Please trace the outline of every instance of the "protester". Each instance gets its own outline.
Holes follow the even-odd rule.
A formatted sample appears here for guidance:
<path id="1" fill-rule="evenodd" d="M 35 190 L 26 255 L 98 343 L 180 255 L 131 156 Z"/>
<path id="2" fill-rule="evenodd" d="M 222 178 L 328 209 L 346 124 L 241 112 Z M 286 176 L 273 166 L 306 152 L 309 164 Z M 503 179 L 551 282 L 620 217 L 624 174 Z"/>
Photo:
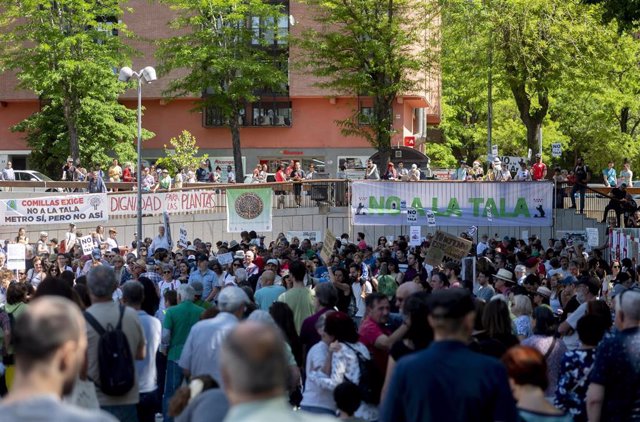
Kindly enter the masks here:
<path id="1" fill-rule="evenodd" d="M 526 422 L 569 422 L 573 420 L 570 414 L 565 413 L 551 405 L 546 398 L 544 391 L 548 388 L 547 371 L 544 356 L 536 349 L 524 346 L 517 346 L 508 350 L 502 359 L 507 369 L 513 394 L 517 402 L 519 416 L 521 421 Z"/>
<path id="2" fill-rule="evenodd" d="M 141 360 L 145 358 L 146 353 L 144 332 L 142 326 L 135 310 L 121 305 L 113 301 L 112 297 L 117 285 L 114 272 L 109 266 L 98 266 L 90 270 L 87 276 L 87 283 L 92 304 L 85 312 L 87 336 L 88 342 L 87 356 L 88 376 L 95 383 L 97 397 L 101 408 L 112 414 L 122 422 L 137 420 L 137 405 L 139 401 L 139 392 L 138 377 L 133 369 L 134 365 L 133 359 Z M 114 376 L 110 371 L 116 370 L 108 365 L 115 360 L 109 360 L 99 352 L 104 348 L 103 332 L 110 326 L 124 334 L 129 347 L 128 354 L 123 352 L 122 359 L 132 360 L 124 363 L 133 370 L 131 388 L 117 395 L 109 394 L 102 390 L 107 388 L 107 375 Z"/>
<path id="3" fill-rule="evenodd" d="M 434 342 L 426 349 L 401 359 L 397 364 L 381 408 L 380 420 L 384 422 L 421 421 L 512 421 L 517 420 L 515 404 L 509 385 L 505 368 L 494 359 L 471 351 L 466 346 L 473 329 L 475 315 L 473 299 L 465 289 L 449 289 L 432 293 L 428 300 L 430 313 L 428 319 L 434 331 Z M 460 381 L 464 379 L 465 389 L 458 388 Z M 437 405 L 425 405 L 425 399 Z"/>
<path id="4" fill-rule="evenodd" d="M 64 403 L 59 398 L 70 393 L 80 373 L 88 347 L 84 320 L 77 306 L 72 302 L 61 297 L 50 296 L 37 299 L 15 322 L 13 344 L 16 355 L 16 373 L 14 386 L 11 391 L 0 403 L 0 420 L 8 422 L 37 421 L 46 420 L 76 422 L 86 421 L 107 422 L 114 422 L 118 420 L 104 411 L 90 411 Z"/>

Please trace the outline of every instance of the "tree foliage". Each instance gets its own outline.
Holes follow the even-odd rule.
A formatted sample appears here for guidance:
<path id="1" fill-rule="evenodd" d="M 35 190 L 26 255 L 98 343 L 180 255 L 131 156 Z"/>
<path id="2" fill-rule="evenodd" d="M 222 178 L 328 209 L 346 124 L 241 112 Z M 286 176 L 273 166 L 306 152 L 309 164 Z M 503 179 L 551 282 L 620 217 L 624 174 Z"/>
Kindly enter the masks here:
<path id="1" fill-rule="evenodd" d="M 240 122 L 245 105 L 256 100 L 258 91 L 280 91 L 287 84 L 286 55 L 287 34 L 278 31 L 278 22 L 287 18 L 281 5 L 272 4 L 265 0 L 166 0 L 178 14 L 170 26 L 181 34 L 161 41 L 157 53 L 161 73 L 166 74 L 177 69 L 186 69 L 184 76 L 179 75 L 170 82 L 166 93 L 169 97 L 202 95 L 195 108 L 201 111 L 208 107 L 212 107 L 219 111 L 231 132 L 235 171 L 239 178 L 243 175 L 240 136 Z"/>
<path id="2" fill-rule="evenodd" d="M 3 3 L 0 20 L 0 62 L 3 67 L 17 72 L 19 87 L 31 91 L 40 98 L 40 110 L 12 129 L 25 132 L 28 144 L 33 150 L 32 158 L 36 167 L 50 172 L 69 156 L 86 164 L 97 163 L 106 164 L 109 155 L 115 151 L 122 161 L 135 157 L 133 140 L 136 136 L 136 113 L 118 103 L 118 97 L 126 88 L 118 82 L 113 68 L 127 61 L 132 52 L 120 39 L 128 34 L 126 26 L 118 21 L 123 13 L 116 1 L 96 2 L 88 0 L 8 0 Z"/>
<path id="3" fill-rule="evenodd" d="M 357 109 L 350 118 L 338 122 L 344 134 L 363 137 L 384 154 L 390 151 L 393 128 L 392 103 L 399 94 L 416 90 L 423 86 L 425 76 L 436 64 L 436 51 L 438 12 L 437 2 L 417 0 L 308 0 L 305 2 L 312 7 L 313 17 L 321 27 L 304 31 L 299 41 L 302 52 L 297 59 L 302 69 L 308 70 L 321 79 L 317 86 L 327 88 L 337 95 L 346 95 L 356 97 L 371 97 L 373 101 L 372 113 L 364 117 Z"/>
<path id="4" fill-rule="evenodd" d="M 602 16 L 604 22 L 608 23 L 614 20 L 618 23 L 621 31 L 637 28 L 640 21 L 640 0 L 583 0 L 587 4 L 601 4 L 603 9 Z"/>
<path id="5" fill-rule="evenodd" d="M 156 166 L 169 170 L 170 174 L 173 176 L 182 169 L 191 169 L 195 171 L 198 167 L 200 161 L 208 158 L 207 153 L 199 157 L 199 148 L 195 137 L 188 130 L 183 130 L 181 134 L 177 137 L 173 137 L 169 141 L 171 148 L 167 148 L 167 145 L 164 145 L 165 156 L 163 157 L 161 162 L 156 161 Z"/>

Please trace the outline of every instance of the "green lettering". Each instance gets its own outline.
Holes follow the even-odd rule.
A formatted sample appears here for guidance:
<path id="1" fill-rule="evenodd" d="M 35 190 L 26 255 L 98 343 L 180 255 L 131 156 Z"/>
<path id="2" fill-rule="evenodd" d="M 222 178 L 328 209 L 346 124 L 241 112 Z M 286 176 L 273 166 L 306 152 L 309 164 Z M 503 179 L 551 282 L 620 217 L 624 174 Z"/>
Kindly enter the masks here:
<path id="1" fill-rule="evenodd" d="M 521 198 L 518 198 L 513 212 L 510 216 L 516 217 L 520 215 L 522 215 L 525 217 L 529 218 L 530 216 L 528 205 L 525 198 L 523 197 L 519 197 Z"/>
<path id="2" fill-rule="evenodd" d="M 483 213 L 483 217 L 487 217 L 489 211 L 495 217 L 499 216 L 498 215 L 498 211 L 497 206 L 493 198 L 488 198 L 485 204 L 484 210 Z"/>
<path id="3" fill-rule="evenodd" d="M 499 203 L 500 201 L 500 215 L 501 217 L 505 217 L 507 216 L 506 209 L 506 198 L 500 198 Z"/>
<path id="4" fill-rule="evenodd" d="M 478 217 L 479 215 L 479 207 L 482 203 L 485 200 L 482 198 L 469 198 L 469 200 L 473 205 L 473 213 L 474 217 Z"/>
<path id="5" fill-rule="evenodd" d="M 382 195 L 380 198 L 379 202 L 378 202 L 376 197 L 370 195 L 369 200 L 369 208 L 368 210 L 370 214 L 380 214 L 384 213 L 384 198 Z"/>
<path id="6" fill-rule="evenodd" d="M 426 214 L 423 205 L 422 207 L 421 199 L 418 197 L 414 197 L 410 206 L 415 209 L 417 210 L 418 215 L 422 216 L 422 217 L 426 216 Z"/>
<path id="7" fill-rule="evenodd" d="M 446 213 L 446 215 L 460 217 L 461 215 L 461 211 L 457 198 L 453 197 L 452 197 L 449 202 Z"/>
<path id="8" fill-rule="evenodd" d="M 401 201 L 399 197 L 395 196 L 391 196 L 387 198 L 386 205 L 387 213 L 392 214 L 396 214 L 400 213 L 400 203 Z"/>

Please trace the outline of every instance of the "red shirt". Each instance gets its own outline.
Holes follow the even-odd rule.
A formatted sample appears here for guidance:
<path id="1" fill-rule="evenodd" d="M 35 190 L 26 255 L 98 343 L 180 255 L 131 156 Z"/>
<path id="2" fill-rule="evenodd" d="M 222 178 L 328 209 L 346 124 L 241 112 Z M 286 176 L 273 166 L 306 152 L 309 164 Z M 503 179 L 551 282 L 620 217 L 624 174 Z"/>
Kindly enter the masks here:
<path id="1" fill-rule="evenodd" d="M 532 167 L 532 179 L 535 180 L 539 180 L 543 179 L 544 175 L 544 171 L 545 172 L 547 167 L 544 163 L 540 162 L 541 163 L 534 163 Z"/>
<path id="2" fill-rule="evenodd" d="M 368 316 L 362 322 L 359 329 L 360 342 L 364 344 L 368 349 L 372 358 L 378 367 L 382 375 L 386 373 L 387 364 L 389 353 L 375 347 L 375 343 L 378 337 L 382 335 L 390 335 L 391 331 L 385 327 L 382 327 Z"/>

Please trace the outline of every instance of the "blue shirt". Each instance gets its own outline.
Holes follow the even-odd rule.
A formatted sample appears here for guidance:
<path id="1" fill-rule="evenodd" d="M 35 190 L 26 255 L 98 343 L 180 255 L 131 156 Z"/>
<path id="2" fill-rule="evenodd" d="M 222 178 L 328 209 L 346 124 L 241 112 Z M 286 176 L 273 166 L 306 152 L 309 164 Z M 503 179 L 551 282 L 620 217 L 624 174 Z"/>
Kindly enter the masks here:
<path id="1" fill-rule="evenodd" d="M 203 290 L 202 299 L 206 299 L 209 295 L 214 287 L 220 287 L 218 280 L 218 277 L 215 272 L 209 269 L 203 274 L 201 272 L 197 267 L 190 275 L 188 280 L 189 284 L 197 281 L 201 282 L 203 286 Z"/>
<path id="2" fill-rule="evenodd" d="M 140 393 L 148 393 L 157 390 L 157 375 L 155 358 L 161 341 L 161 324 L 159 320 L 143 311 L 139 310 L 138 314 L 143 330 L 146 341 L 146 354 L 144 360 L 135 360 L 135 366 L 138 376 L 138 380 Z"/>
<path id="3" fill-rule="evenodd" d="M 602 340 L 596 350 L 596 354 L 593 368 L 590 374 L 589 382 L 605 386 L 605 395 L 601 415 L 601 421 L 630 421 L 640 419 L 640 409 L 637 405 L 638 395 L 637 387 L 640 383 L 640 326 L 624 330 Z"/>
<path id="4" fill-rule="evenodd" d="M 276 301 L 280 295 L 287 290 L 282 286 L 271 285 L 273 286 L 265 286 L 257 290 L 254 296 L 256 305 L 258 306 L 258 309 L 268 311 L 270 306 Z"/>
<path id="5" fill-rule="evenodd" d="M 497 421 L 506 422 L 517 421 L 518 417 L 514 399 L 508 381 L 506 368 L 496 359 L 473 352 L 464 343 L 457 341 L 437 341 L 425 350 L 406 356 L 399 360 L 392 376 L 387 395 L 381 407 L 380 422 L 436 422 Z"/>
<path id="6" fill-rule="evenodd" d="M 603 175 L 607 182 L 610 187 L 615 187 L 617 186 L 617 182 L 616 171 L 614 168 L 607 168 L 602 171 Z"/>

